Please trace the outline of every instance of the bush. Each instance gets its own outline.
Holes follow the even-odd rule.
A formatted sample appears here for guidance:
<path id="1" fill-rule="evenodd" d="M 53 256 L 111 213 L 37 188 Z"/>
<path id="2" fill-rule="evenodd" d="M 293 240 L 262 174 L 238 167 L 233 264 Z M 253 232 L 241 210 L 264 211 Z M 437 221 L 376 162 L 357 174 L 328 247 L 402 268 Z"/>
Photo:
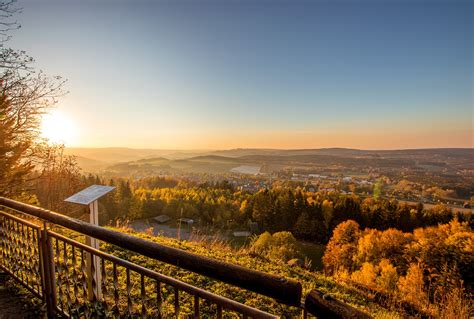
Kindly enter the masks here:
<path id="1" fill-rule="evenodd" d="M 299 254 L 298 244 L 291 232 L 278 232 L 274 233 L 272 237 L 273 239 L 271 247 L 268 253 L 268 257 L 272 259 L 278 259 L 286 261 L 297 257 L 301 254 Z"/>
<path id="2" fill-rule="evenodd" d="M 298 248 L 298 244 L 291 232 L 277 232 L 272 235 L 268 232 L 265 232 L 258 237 L 251 243 L 250 250 L 251 252 L 270 259 L 277 260 L 287 261 L 294 258 L 299 257 L 300 253 Z"/>
<path id="3" fill-rule="evenodd" d="M 268 232 L 263 232 L 260 236 L 256 237 L 252 240 L 250 249 L 251 251 L 252 252 L 262 256 L 266 254 L 272 245 L 273 241 L 272 235 Z"/>

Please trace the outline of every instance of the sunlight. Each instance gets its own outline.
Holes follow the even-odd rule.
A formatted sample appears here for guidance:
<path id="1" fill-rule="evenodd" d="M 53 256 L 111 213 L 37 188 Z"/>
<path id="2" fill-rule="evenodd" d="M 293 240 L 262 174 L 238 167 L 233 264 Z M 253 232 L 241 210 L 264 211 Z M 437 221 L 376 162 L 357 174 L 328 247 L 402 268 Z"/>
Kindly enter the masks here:
<path id="1" fill-rule="evenodd" d="M 76 136 L 76 127 L 73 122 L 63 113 L 57 110 L 53 110 L 44 116 L 42 121 L 41 130 L 41 137 L 48 139 L 49 142 L 56 143 L 61 143 L 66 145 L 71 144 L 74 140 Z"/>

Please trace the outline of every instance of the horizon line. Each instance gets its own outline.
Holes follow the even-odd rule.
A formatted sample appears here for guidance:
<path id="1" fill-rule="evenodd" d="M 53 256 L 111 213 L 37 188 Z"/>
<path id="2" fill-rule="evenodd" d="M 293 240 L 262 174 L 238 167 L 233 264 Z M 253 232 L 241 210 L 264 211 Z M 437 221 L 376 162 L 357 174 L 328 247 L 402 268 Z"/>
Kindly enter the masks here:
<path id="1" fill-rule="evenodd" d="M 373 148 L 374 149 L 369 148 L 365 149 L 361 148 L 339 147 L 301 148 L 273 148 L 259 147 L 255 147 L 221 148 L 205 148 L 189 149 L 185 148 L 181 149 L 157 148 L 149 147 L 141 148 L 137 148 L 125 146 L 105 146 L 101 147 L 95 146 L 87 147 L 89 146 L 69 146 L 65 145 L 65 149 L 119 149 L 142 150 L 150 150 L 173 151 L 223 151 L 244 150 L 248 150 L 291 151 L 319 150 L 337 150 L 335 149 L 344 150 L 367 151 L 398 151 L 421 150 L 434 150 L 449 149 L 453 150 L 458 149 L 474 149 L 474 146 L 466 147 L 430 147 L 408 148 L 385 148 L 387 149 Z"/>

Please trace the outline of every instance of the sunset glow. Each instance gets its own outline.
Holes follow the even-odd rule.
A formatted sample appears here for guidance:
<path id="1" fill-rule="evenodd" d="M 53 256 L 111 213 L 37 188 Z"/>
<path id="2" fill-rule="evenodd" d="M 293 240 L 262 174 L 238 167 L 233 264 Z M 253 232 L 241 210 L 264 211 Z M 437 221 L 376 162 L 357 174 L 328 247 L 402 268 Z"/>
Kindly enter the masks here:
<path id="1" fill-rule="evenodd" d="M 44 116 L 41 127 L 41 136 L 47 140 L 52 143 L 59 143 L 69 145 L 75 142 L 77 135 L 77 131 L 75 123 L 64 114 L 58 110 L 54 110 Z"/>
<path id="2" fill-rule="evenodd" d="M 288 0 L 274 6 L 264 2 L 216 1 L 150 1 L 137 5 L 130 1 L 119 1 L 112 10 L 103 1 L 94 6 L 81 1 L 26 1 L 22 2 L 22 30 L 11 40 L 10 46 L 32 52 L 41 67 L 68 80 L 67 89 L 70 93 L 61 98 L 58 109 L 67 110 L 69 120 L 73 119 L 81 133 L 74 136 L 70 125 L 54 119 L 46 119 L 43 134 L 53 140 L 63 140 L 73 147 L 125 147 L 191 149 L 250 147 L 295 148 L 343 147 L 369 149 L 441 147 L 473 147 L 472 70 L 472 7 L 468 1 L 433 1 L 429 6 L 419 1 L 396 1 L 387 4 L 383 1 L 311 1 L 298 4 Z"/>

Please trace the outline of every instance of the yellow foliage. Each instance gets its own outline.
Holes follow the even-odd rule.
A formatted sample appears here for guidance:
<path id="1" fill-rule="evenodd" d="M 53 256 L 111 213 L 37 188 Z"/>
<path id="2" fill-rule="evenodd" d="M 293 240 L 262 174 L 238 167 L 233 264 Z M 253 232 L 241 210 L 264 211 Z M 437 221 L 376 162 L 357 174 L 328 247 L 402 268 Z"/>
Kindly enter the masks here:
<path id="1" fill-rule="evenodd" d="M 455 287 L 450 291 L 442 296 L 442 298 L 439 302 L 438 313 L 438 317 L 442 319 L 464 319 L 473 318 L 469 316 L 474 312 L 474 307 L 466 296 L 464 291 L 462 287 Z"/>
<path id="2" fill-rule="evenodd" d="M 359 239 L 357 249 L 357 254 L 353 258 L 354 261 L 359 263 L 368 262 L 372 262 L 381 256 L 381 246 L 379 243 L 380 235 L 380 231 L 374 229 L 370 229 L 365 232 L 365 234 Z"/>
<path id="3" fill-rule="evenodd" d="M 357 244 L 361 235 L 361 232 L 358 224 L 352 220 L 348 220 L 338 225 L 334 230 L 333 235 L 328 244 L 323 258 L 325 269 L 328 273 L 332 273 L 342 267 L 351 270 L 353 263 L 353 257 L 357 250 Z"/>
<path id="4" fill-rule="evenodd" d="M 379 269 L 380 273 L 376 281 L 377 282 L 377 286 L 386 291 L 392 292 L 396 289 L 399 277 L 397 271 L 396 267 L 391 264 L 389 260 L 383 259 L 379 264 Z"/>
<path id="5" fill-rule="evenodd" d="M 351 279 L 356 282 L 360 283 L 369 287 L 374 287 L 377 276 L 378 271 L 377 267 L 368 262 L 364 262 L 362 265 L 361 269 L 352 273 Z"/>
<path id="6" fill-rule="evenodd" d="M 299 254 L 298 244 L 291 232 L 277 232 L 272 235 L 268 232 L 264 232 L 251 244 L 250 251 L 257 254 L 270 258 L 270 259 L 287 261 L 298 256 Z"/>
<path id="7" fill-rule="evenodd" d="M 418 264 L 414 263 L 410 265 L 406 276 L 400 278 L 398 282 L 398 289 L 401 298 L 405 300 L 421 307 L 425 307 L 428 303 L 428 296 L 424 288 L 424 282 L 423 271 L 422 267 Z"/>
<path id="8" fill-rule="evenodd" d="M 258 254 L 264 254 L 269 249 L 272 244 L 273 240 L 272 236 L 269 232 L 265 232 L 258 236 L 251 245 L 251 251 Z"/>

